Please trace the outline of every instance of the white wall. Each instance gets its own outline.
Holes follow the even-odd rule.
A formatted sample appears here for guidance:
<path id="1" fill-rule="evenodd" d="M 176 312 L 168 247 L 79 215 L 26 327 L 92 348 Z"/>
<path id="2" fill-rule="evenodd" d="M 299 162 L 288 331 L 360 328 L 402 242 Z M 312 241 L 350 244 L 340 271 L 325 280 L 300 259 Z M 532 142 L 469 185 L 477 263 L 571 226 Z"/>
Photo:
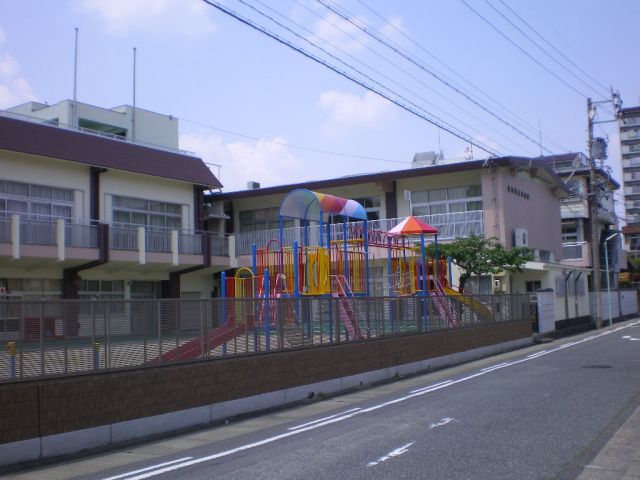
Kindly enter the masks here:
<path id="1" fill-rule="evenodd" d="M 90 167 L 61 160 L 0 150 L 0 179 L 16 181 L 33 184 L 71 189 L 75 190 L 74 215 L 78 221 L 87 222 L 89 219 L 89 197 Z"/>
<path id="2" fill-rule="evenodd" d="M 187 213 L 183 210 L 183 222 L 187 219 L 188 223 L 183 223 L 183 229 L 194 230 L 193 207 L 193 184 L 154 177 L 113 170 L 110 170 L 101 174 L 100 178 L 102 198 L 100 216 L 101 222 L 112 223 L 111 197 L 114 195 L 166 202 L 184 205 Z"/>

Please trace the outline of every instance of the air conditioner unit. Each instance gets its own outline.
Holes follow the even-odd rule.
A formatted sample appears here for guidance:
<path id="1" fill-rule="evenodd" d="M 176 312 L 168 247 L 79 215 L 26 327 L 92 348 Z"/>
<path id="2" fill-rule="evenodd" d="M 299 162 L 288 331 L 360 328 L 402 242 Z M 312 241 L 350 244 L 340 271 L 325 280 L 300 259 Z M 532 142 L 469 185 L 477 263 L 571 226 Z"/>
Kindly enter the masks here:
<path id="1" fill-rule="evenodd" d="M 527 229 L 521 228 L 515 228 L 514 231 L 514 242 L 513 242 L 515 247 L 529 247 L 529 240 L 528 233 Z"/>

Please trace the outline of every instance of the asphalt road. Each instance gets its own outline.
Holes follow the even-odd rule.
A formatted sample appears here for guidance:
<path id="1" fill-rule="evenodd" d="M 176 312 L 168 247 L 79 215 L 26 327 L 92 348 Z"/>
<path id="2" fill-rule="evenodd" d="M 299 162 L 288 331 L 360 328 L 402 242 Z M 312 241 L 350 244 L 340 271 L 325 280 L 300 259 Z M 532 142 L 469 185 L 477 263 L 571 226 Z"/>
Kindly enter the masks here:
<path id="1" fill-rule="evenodd" d="M 49 479 L 76 478 L 121 480 L 164 479 L 352 479 L 575 479 L 640 405 L 640 322 L 636 321 L 500 356 L 315 403 L 123 450 L 13 475 L 17 479 Z"/>

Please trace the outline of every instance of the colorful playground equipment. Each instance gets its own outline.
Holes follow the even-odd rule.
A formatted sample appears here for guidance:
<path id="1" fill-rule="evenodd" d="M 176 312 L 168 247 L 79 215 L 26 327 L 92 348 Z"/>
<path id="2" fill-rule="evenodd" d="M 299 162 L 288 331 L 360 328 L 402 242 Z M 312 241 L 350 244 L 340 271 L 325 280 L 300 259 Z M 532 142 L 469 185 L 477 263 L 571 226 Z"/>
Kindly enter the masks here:
<path id="1" fill-rule="evenodd" d="M 437 229 L 411 216 L 387 232 L 369 230 L 366 212 L 357 201 L 297 188 L 285 196 L 279 211 L 280 226 L 279 238 L 270 240 L 264 248 L 252 247 L 251 266 L 238 269 L 233 277 L 227 277 L 224 271 L 221 276 L 222 310 L 220 314 L 220 326 L 211 329 L 204 338 L 198 337 L 161 356 L 161 361 L 198 357 L 205 349 L 221 348 L 224 355 L 228 343 L 242 335 L 247 345 L 251 344 L 254 350 L 269 350 L 272 333 L 277 330 L 276 316 L 285 333 L 290 330 L 313 336 L 310 308 L 304 308 L 299 300 L 306 297 L 333 298 L 337 307 L 327 308 L 326 334 L 332 339 L 334 335 L 347 339 L 364 338 L 368 319 L 356 311 L 358 297 L 370 297 L 370 261 L 383 265 L 386 256 L 386 280 L 388 296 L 422 298 L 416 313 L 425 331 L 430 317 L 435 315 L 450 328 L 459 324 L 461 305 L 479 311 L 487 307 L 456 292 L 451 285 L 449 262 L 438 258 Z M 301 228 L 295 230 L 296 238 L 283 228 L 283 219 L 293 219 L 299 222 Z M 435 255 L 430 259 L 425 250 L 425 236 L 433 236 Z M 334 322 L 337 313 L 339 322 Z M 252 335 L 252 341 L 245 340 Z"/>

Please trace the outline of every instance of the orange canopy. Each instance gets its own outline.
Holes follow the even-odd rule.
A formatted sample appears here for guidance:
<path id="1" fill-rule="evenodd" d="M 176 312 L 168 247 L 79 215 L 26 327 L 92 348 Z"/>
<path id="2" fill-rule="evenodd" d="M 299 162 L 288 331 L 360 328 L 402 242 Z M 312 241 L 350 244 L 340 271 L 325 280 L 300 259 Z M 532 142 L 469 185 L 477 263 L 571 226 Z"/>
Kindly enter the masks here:
<path id="1" fill-rule="evenodd" d="M 409 216 L 399 224 L 390 230 L 389 230 L 388 234 L 393 235 L 428 234 L 437 234 L 438 230 L 434 227 L 413 216 Z"/>

